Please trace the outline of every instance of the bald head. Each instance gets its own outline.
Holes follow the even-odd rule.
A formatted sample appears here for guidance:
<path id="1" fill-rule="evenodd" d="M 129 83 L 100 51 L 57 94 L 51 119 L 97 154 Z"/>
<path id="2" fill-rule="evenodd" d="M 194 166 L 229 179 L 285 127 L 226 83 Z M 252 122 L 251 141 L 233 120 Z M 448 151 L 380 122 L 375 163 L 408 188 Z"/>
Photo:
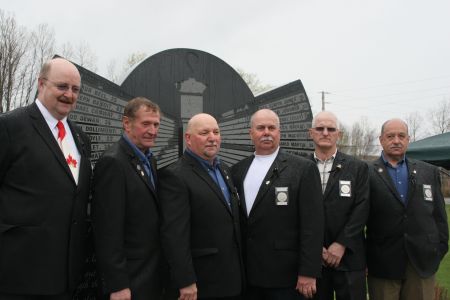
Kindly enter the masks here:
<path id="1" fill-rule="evenodd" d="M 256 119 L 261 119 L 261 118 L 265 119 L 270 118 L 274 120 L 275 120 L 277 126 L 279 127 L 280 123 L 278 115 L 273 111 L 269 109 L 261 109 L 257 111 L 251 116 L 250 123 L 250 127 L 253 127 Z"/>
<path id="2" fill-rule="evenodd" d="M 325 120 L 331 124 L 334 124 L 333 128 L 334 127 L 338 129 L 339 129 L 339 123 L 337 118 L 335 114 L 331 112 L 327 111 L 321 111 L 314 117 L 312 123 L 312 127 L 315 128 L 320 121 Z"/>
<path id="3" fill-rule="evenodd" d="M 312 124 L 312 128 L 309 129 L 309 134 L 314 143 L 315 147 L 315 153 L 318 158 L 322 160 L 328 159 L 337 152 L 337 142 L 340 136 L 338 120 L 335 114 L 331 112 L 327 111 L 322 111 L 317 114 L 313 119 Z"/>
<path id="4" fill-rule="evenodd" d="M 210 115 L 205 113 L 201 113 L 193 116 L 188 122 L 185 134 L 185 139 L 187 148 L 197 155 L 206 160 L 212 162 L 215 158 L 220 149 L 220 145 L 221 141 L 220 132 L 216 119 Z"/>
<path id="5" fill-rule="evenodd" d="M 59 120 L 64 118 L 75 108 L 76 102 L 80 92 L 81 86 L 81 77 L 76 67 L 70 62 L 62 58 L 56 58 L 48 61 L 42 66 L 38 80 L 38 99 L 46 108 L 53 117 Z"/>
<path id="6" fill-rule="evenodd" d="M 406 122 L 401 119 L 397 118 L 393 118 L 393 119 L 388 120 L 383 123 L 381 129 L 381 134 L 382 136 L 384 132 L 386 128 L 386 127 L 392 124 L 396 124 L 394 125 L 396 126 L 404 127 L 404 129 L 408 135 L 408 126 Z"/>

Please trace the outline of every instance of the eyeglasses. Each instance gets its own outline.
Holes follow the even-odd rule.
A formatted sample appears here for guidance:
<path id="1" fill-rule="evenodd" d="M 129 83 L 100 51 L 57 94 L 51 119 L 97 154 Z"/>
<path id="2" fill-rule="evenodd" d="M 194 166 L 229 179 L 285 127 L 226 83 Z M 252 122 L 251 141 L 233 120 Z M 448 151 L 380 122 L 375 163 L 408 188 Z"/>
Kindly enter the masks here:
<path id="1" fill-rule="evenodd" d="M 331 133 L 338 131 L 337 130 L 337 128 L 331 127 L 315 127 L 314 129 L 319 132 L 324 132 L 322 131 L 326 130 Z"/>
<path id="2" fill-rule="evenodd" d="M 81 87 L 76 85 L 70 86 L 69 84 L 65 83 L 60 83 L 54 82 L 46 78 L 42 78 L 42 79 L 47 81 L 54 85 L 58 90 L 62 92 L 66 92 L 70 89 L 75 94 L 79 94 L 81 89 Z"/>

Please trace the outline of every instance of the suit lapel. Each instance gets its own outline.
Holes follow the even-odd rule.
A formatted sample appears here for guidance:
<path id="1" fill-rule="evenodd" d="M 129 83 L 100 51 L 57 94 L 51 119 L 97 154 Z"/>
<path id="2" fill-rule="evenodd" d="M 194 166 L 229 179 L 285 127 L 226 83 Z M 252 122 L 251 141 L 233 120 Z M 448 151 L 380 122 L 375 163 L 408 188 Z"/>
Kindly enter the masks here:
<path id="1" fill-rule="evenodd" d="M 244 183 L 245 177 L 251 164 L 253 161 L 255 156 L 253 154 L 252 156 L 245 160 L 242 164 L 236 171 L 236 177 L 238 180 L 238 194 L 240 195 L 241 199 L 240 201 L 246 217 L 248 216 L 248 212 L 247 210 L 245 198 Z"/>
<path id="2" fill-rule="evenodd" d="M 381 178 L 384 183 L 401 204 L 404 205 L 402 201 L 400 196 L 397 191 L 392 180 L 381 157 L 374 163 L 373 167 L 375 168 L 375 173 Z"/>
<path id="3" fill-rule="evenodd" d="M 128 144 L 124 139 L 123 136 L 119 141 L 119 142 L 121 146 L 127 154 L 129 158 L 129 161 L 133 170 L 137 173 L 139 177 L 147 187 L 156 199 L 156 193 L 155 189 L 150 182 L 150 178 L 149 178 L 141 161 L 134 152 L 134 150 Z"/>
<path id="4" fill-rule="evenodd" d="M 411 160 L 407 159 L 408 173 L 408 192 L 407 199 L 408 199 L 407 203 L 409 204 L 412 199 L 412 195 L 414 195 L 415 194 L 416 184 L 415 185 L 416 179 L 415 179 L 417 171 L 416 170 L 416 162 Z"/>
<path id="5" fill-rule="evenodd" d="M 28 110 L 30 115 L 31 122 L 33 126 L 44 141 L 48 146 L 61 166 L 65 171 L 68 176 L 69 176 L 75 185 L 75 181 L 67 163 L 64 157 L 63 153 L 44 118 L 38 108 L 35 102 L 34 104 L 30 105 Z"/>
<path id="6" fill-rule="evenodd" d="M 344 168 L 345 168 L 345 159 L 338 151 L 334 160 L 327 183 L 324 194 L 324 199 L 325 199 L 333 188 L 335 184 L 339 181 L 340 175 L 342 172 L 339 171 Z"/>
<path id="7" fill-rule="evenodd" d="M 225 207 L 230 214 L 232 212 L 231 211 L 222 192 L 218 186 L 200 163 L 195 160 L 196 159 L 190 156 L 190 155 L 185 153 L 184 156 L 185 157 L 192 168 L 194 173 L 202 179 L 217 196 L 218 198 Z"/>
<path id="8" fill-rule="evenodd" d="M 276 180 L 287 166 L 287 161 L 281 150 L 277 156 L 268 171 L 261 185 L 256 197 L 252 208 L 249 217 L 250 217 L 252 213 L 257 207 L 260 202 L 264 199 L 267 193 L 273 185 Z M 273 199 L 276 197 L 273 195 Z"/>

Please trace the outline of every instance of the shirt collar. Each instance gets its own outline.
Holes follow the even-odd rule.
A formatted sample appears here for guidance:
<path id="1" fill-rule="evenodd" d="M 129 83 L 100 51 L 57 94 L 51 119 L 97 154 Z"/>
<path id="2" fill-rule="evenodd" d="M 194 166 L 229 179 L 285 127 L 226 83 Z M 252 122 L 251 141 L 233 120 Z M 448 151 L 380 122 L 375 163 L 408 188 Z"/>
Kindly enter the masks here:
<path id="1" fill-rule="evenodd" d="M 392 166 L 386 158 L 384 154 L 384 150 L 383 152 L 382 150 L 381 157 L 383 161 L 386 166 L 391 166 L 392 168 Z M 396 164 L 401 165 L 406 162 L 406 155 L 403 155 L 403 158 Z"/>
<path id="2" fill-rule="evenodd" d="M 185 151 L 186 153 L 200 162 L 200 164 L 207 168 L 211 168 L 215 169 L 216 168 L 220 165 L 220 161 L 218 157 L 216 156 L 213 161 L 212 166 L 210 162 L 210 161 L 204 159 L 196 154 L 192 151 L 190 149 L 186 148 Z"/>
<path id="3" fill-rule="evenodd" d="M 150 163 L 153 154 L 149 148 L 145 153 L 140 150 L 129 138 L 125 132 L 123 135 L 124 140 L 128 143 L 135 153 L 143 163 Z"/>
<path id="4" fill-rule="evenodd" d="M 56 126 L 59 120 L 52 116 L 48 110 L 39 99 L 35 99 L 37 100 L 35 101 L 37 106 L 44 118 L 47 123 L 51 129 L 56 128 Z M 65 117 L 60 121 L 64 124 L 64 125 L 66 129 L 68 125 L 67 121 L 67 117 Z"/>
<path id="5" fill-rule="evenodd" d="M 331 157 L 325 160 L 326 161 L 333 161 L 335 159 L 337 152 L 337 148 L 332 156 L 331 154 Z M 313 153 L 315 161 L 317 162 L 321 161 L 319 162 L 325 162 L 323 161 L 317 157 L 316 152 Z"/>

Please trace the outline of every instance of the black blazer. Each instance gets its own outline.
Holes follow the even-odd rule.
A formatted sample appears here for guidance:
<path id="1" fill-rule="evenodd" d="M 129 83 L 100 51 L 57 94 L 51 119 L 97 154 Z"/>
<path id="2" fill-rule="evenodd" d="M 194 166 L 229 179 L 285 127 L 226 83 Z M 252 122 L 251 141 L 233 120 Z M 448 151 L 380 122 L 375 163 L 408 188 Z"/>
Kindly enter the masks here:
<path id="1" fill-rule="evenodd" d="M 333 242 L 338 242 L 346 247 L 345 253 L 337 270 L 346 271 L 364 270 L 366 266 L 365 249 L 365 241 L 364 230 L 369 212 L 369 184 L 368 167 L 366 163 L 343 153 L 338 151 L 335 157 L 330 173 L 326 188 L 323 195 L 325 222 L 324 247 L 328 248 Z M 341 181 L 349 181 L 351 189 L 349 195 L 340 192 Z M 313 155 L 310 155 L 311 160 L 316 163 Z"/>
<path id="2" fill-rule="evenodd" d="M 370 180 L 370 213 L 367 228 L 367 255 L 369 275 L 381 278 L 394 279 L 403 279 L 408 259 L 420 276 L 425 278 L 431 276 L 437 271 L 440 261 L 448 250 L 448 227 L 444 201 L 442 196 L 439 172 L 437 168 L 426 163 L 412 159 L 407 159 L 409 176 L 408 201 L 406 206 L 401 202 L 400 198 L 381 158 L 371 163 L 369 170 Z M 425 200 L 424 185 L 431 185 L 432 201 Z"/>
<path id="3" fill-rule="evenodd" d="M 162 226 L 162 237 L 164 252 L 167 257 L 173 282 L 177 289 L 184 287 L 196 282 L 199 298 L 235 296 L 241 293 L 243 276 L 243 270 L 241 257 L 238 201 L 228 168 L 222 162 L 221 167 L 222 175 L 228 186 L 231 196 L 231 209 L 227 204 L 221 190 L 199 162 L 190 155 L 185 153 L 177 162 L 160 171 L 158 193 L 160 198 L 163 221 Z"/>
<path id="4" fill-rule="evenodd" d="M 323 239 L 323 210 L 321 186 L 320 179 L 316 165 L 309 160 L 301 157 L 288 154 L 280 150 L 275 160 L 264 179 L 248 217 L 244 196 L 243 181 L 254 158 L 253 154 L 232 167 L 233 178 L 241 198 L 241 214 L 245 253 L 244 258 L 246 264 L 247 278 L 249 285 L 271 288 L 296 287 L 298 275 L 313 277 L 320 277 L 321 271 L 321 258 Z M 275 187 L 288 187 L 288 205 L 276 205 Z"/>
<path id="5" fill-rule="evenodd" d="M 0 116 L 0 274 L 0 292 L 18 294 L 55 294 L 74 289 L 83 272 L 86 251 L 87 233 L 87 205 L 90 188 L 91 167 L 90 158 L 90 143 L 88 138 L 73 122 L 68 121 L 76 145 L 81 155 L 78 185 L 76 184 L 62 152 L 46 122 L 35 103 L 18 109 Z"/>
<path id="6" fill-rule="evenodd" d="M 109 293 L 118 291 L 130 287 L 133 299 L 158 299 L 162 292 L 162 258 L 159 233 L 160 221 L 157 196 L 153 187 L 149 182 L 143 165 L 131 147 L 122 137 L 119 141 L 110 147 L 97 162 L 94 170 L 93 191 L 93 217 L 94 239 L 98 265 L 102 280 L 104 292 Z M 156 174 L 156 163 L 153 159 L 153 174 Z"/>

